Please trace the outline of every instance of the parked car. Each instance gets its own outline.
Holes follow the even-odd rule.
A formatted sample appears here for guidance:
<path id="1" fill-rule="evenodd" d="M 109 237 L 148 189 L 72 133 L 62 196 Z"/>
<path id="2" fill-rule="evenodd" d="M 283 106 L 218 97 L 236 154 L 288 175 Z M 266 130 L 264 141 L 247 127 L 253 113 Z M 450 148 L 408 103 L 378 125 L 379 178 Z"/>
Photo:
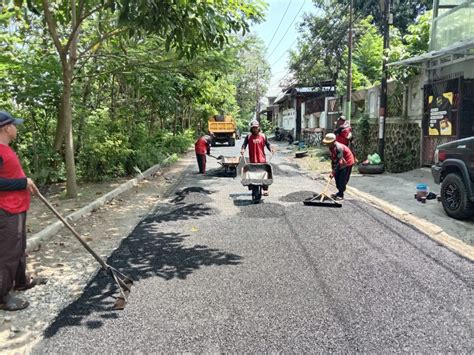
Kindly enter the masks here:
<path id="1" fill-rule="evenodd" d="M 441 184 L 440 197 L 445 212 L 450 216 L 457 219 L 466 219 L 474 216 L 474 136 L 446 143 L 438 146 L 435 151 L 434 160 L 435 164 L 431 168 L 435 184 Z"/>

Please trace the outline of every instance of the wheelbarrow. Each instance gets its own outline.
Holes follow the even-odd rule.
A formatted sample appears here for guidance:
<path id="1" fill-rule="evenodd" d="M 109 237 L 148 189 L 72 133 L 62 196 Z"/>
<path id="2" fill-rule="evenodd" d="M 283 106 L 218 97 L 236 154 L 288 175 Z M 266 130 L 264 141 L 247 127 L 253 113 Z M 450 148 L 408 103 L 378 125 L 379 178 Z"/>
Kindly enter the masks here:
<path id="1" fill-rule="evenodd" d="M 219 165 L 221 165 L 224 169 L 226 175 L 229 176 L 234 176 L 234 178 L 237 174 L 237 166 L 239 165 L 241 157 L 239 156 L 233 156 L 231 157 L 227 156 L 223 156 L 221 155 L 217 157 L 210 155 L 212 157 L 216 159 Z"/>
<path id="2" fill-rule="evenodd" d="M 254 204 L 258 204 L 261 199 L 263 186 L 264 187 L 270 186 L 273 182 L 273 177 L 272 166 L 268 163 L 246 163 L 242 168 L 242 185 L 248 187 L 252 192 L 252 200 Z"/>

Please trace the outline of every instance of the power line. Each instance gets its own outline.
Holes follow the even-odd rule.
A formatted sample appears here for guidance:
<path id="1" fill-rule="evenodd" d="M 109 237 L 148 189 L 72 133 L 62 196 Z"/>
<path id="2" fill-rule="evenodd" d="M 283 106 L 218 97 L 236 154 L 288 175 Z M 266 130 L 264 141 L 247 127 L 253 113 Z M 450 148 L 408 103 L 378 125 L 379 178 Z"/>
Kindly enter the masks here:
<path id="1" fill-rule="evenodd" d="M 275 65 L 277 63 L 286 55 L 287 51 L 291 49 L 293 45 L 297 42 L 298 38 L 296 38 L 293 42 L 283 53 L 278 59 L 271 64 L 271 66 Z"/>
<path id="2" fill-rule="evenodd" d="M 324 32 L 324 36 L 330 32 L 331 30 L 335 28 L 335 26 L 340 24 L 343 20 L 341 18 L 338 24 L 335 22 L 333 26 L 331 28 Z M 366 2 L 366 3 L 363 8 L 360 12 L 363 13 L 367 8 L 370 3 L 371 2 Z M 319 58 L 316 57 L 315 60 L 307 67 L 313 67 L 311 66 L 315 65 Z M 350 5 L 350 3 L 348 3 L 342 11 L 346 11 Z M 355 22 L 361 18 L 362 17 L 355 17 L 357 18 L 353 21 Z M 322 41 L 321 36 L 318 39 Z M 312 51 L 313 53 L 310 54 L 314 54 L 314 52 Z M 313 49 L 314 51 L 314 46 Z"/>
<path id="3" fill-rule="evenodd" d="M 277 45 L 276 45 L 272 51 L 268 56 L 269 59 L 271 56 L 275 51 L 283 40 L 286 35 L 293 24 L 301 11 L 303 8 L 305 4 L 305 2 L 303 1 L 301 6 L 297 13 L 294 17 L 283 36 L 281 38 Z"/>
<path id="4" fill-rule="evenodd" d="M 284 19 L 287 12 L 291 4 L 292 0 L 290 0 L 286 9 L 281 19 L 279 24 L 278 25 L 270 41 L 265 50 L 265 52 L 269 49 L 272 42 L 275 36 L 278 31 L 283 20 Z"/>
<path id="5" fill-rule="evenodd" d="M 294 44 L 298 41 L 298 36 L 289 47 L 284 52 L 280 57 L 271 64 L 271 66 L 275 65 L 278 62 L 284 57 L 287 51 L 291 49 Z M 341 22 L 337 23 L 335 22 L 331 27 L 330 29 L 324 32 L 324 36 L 325 35 L 331 31 L 335 28 L 336 24 L 338 24 Z M 344 11 L 349 7 L 348 4 L 345 9 L 342 10 Z M 340 21 L 342 21 L 341 19 Z"/>

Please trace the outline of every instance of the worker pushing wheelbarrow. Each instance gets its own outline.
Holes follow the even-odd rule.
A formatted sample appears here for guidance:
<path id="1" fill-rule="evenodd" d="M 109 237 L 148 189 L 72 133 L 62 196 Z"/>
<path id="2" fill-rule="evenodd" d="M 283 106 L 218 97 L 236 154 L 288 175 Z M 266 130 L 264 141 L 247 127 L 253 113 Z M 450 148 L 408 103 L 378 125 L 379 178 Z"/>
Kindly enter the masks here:
<path id="1" fill-rule="evenodd" d="M 272 166 L 268 163 L 246 163 L 242 168 L 242 185 L 247 186 L 252 192 L 252 201 L 256 204 L 260 202 L 262 195 L 263 190 L 268 190 L 268 186 L 272 184 L 273 180 Z"/>
<path id="2" fill-rule="evenodd" d="M 273 181 L 272 166 L 267 162 L 265 154 L 265 146 L 273 155 L 274 151 L 264 134 L 260 132 L 259 122 L 255 120 L 250 123 L 251 133 L 245 137 L 241 150 L 241 155 L 243 156 L 248 145 L 249 151 L 249 158 L 250 162 L 248 165 L 244 157 L 245 164 L 242 169 L 242 184 L 252 190 L 252 200 L 256 203 L 260 202 L 261 196 L 268 196 L 268 187 Z"/>

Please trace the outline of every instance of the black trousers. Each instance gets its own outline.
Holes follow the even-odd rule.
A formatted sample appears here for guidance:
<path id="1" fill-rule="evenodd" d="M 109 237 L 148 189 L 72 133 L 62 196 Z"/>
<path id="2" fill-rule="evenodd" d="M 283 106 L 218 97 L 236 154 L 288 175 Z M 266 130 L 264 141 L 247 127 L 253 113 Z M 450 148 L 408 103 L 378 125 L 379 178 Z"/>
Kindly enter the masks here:
<path id="1" fill-rule="evenodd" d="M 196 153 L 197 163 L 198 163 L 199 173 L 205 173 L 206 171 L 206 155 L 204 154 L 200 154 Z"/>
<path id="2" fill-rule="evenodd" d="M 0 209 L 0 302 L 3 302 L 3 297 L 7 295 L 14 285 L 19 286 L 27 285 L 26 268 L 26 230 L 25 226 L 26 218 L 26 212 L 18 214 L 12 214 Z"/>
<path id="3" fill-rule="evenodd" d="M 344 197 L 344 193 L 346 189 L 346 186 L 349 181 L 352 170 L 352 166 L 347 166 L 343 168 L 336 171 L 335 176 L 336 188 L 337 186 L 338 191 L 337 195 L 341 197 Z"/>

